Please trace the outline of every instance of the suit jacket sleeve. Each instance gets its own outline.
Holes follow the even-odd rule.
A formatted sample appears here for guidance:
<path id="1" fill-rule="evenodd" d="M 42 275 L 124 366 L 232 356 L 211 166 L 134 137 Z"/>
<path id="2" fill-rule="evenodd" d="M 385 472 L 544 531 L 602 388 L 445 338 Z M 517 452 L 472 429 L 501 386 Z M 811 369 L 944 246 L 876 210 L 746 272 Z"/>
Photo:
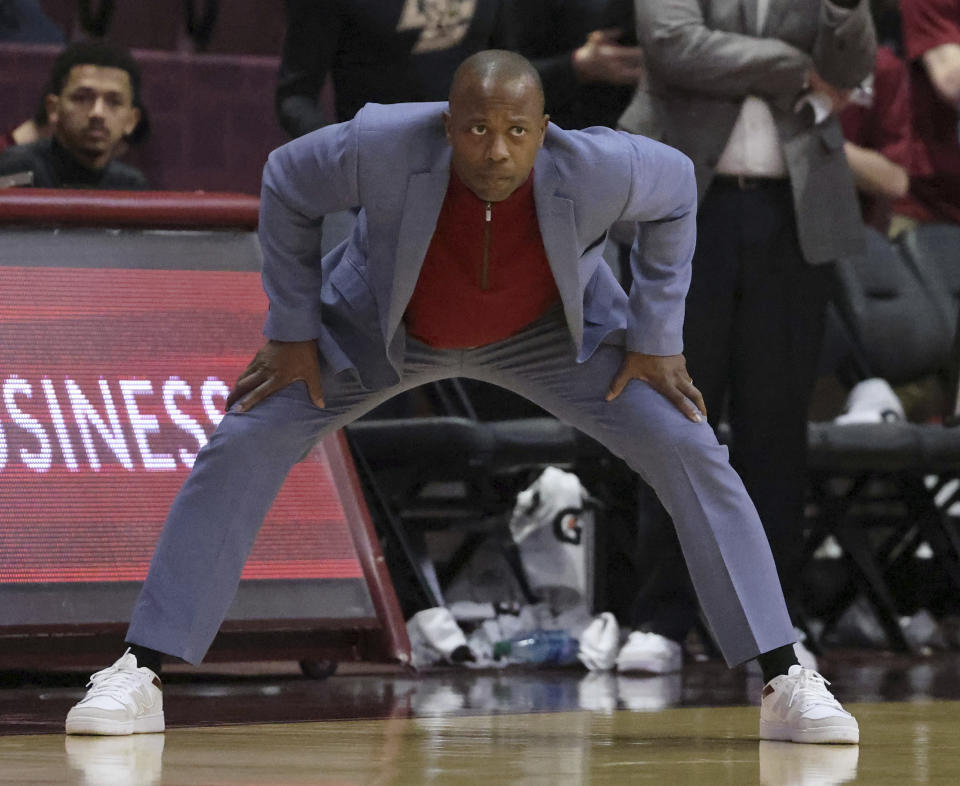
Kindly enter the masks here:
<path id="1" fill-rule="evenodd" d="M 692 260 L 696 239 L 697 189 L 692 161 L 680 151 L 644 137 L 623 134 L 634 150 L 631 160 L 631 189 L 621 220 L 638 222 L 637 235 L 630 253 L 633 281 L 629 295 L 629 313 L 625 346 L 628 350 L 657 355 L 679 354 L 682 350 L 682 331 L 685 299 L 690 281 Z"/>
<path id="2" fill-rule="evenodd" d="M 263 256 L 262 280 L 270 305 L 264 333 L 269 338 L 284 341 L 295 341 L 316 338 L 321 334 L 321 244 L 323 215 L 358 206 L 360 201 L 357 171 L 358 165 L 358 127 L 363 115 L 362 109 L 354 120 L 325 127 L 297 139 L 273 151 L 268 158 L 263 175 L 258 235 Z"/>
<path id="3" fill-rule="evenodd" d="M 648 65 L 665 84 L 697 92 L 735 98 L 755 95 L 771 100 L 786 94 L 792 101 L 802 90 L 806 73 L 812 64 L 810 56 L 794 46 L 775 38 L 761 38 L 745 34 L 716 30 L 707 26 L 699 0 L 636 0 L 635 8 L 638 39 L 645 51 Z"/>
<path id="4" fill-rule="evenodd" d="M 842 9 L 826 0 L 822 0 L 817 38 L 812 53 L 814 66 L 819 74 L 830 84 L 843 88 L 853 88 L 873 71 L 876 55 L 876 39 L 868 0 L 861 0 L 852 10 Z"/>

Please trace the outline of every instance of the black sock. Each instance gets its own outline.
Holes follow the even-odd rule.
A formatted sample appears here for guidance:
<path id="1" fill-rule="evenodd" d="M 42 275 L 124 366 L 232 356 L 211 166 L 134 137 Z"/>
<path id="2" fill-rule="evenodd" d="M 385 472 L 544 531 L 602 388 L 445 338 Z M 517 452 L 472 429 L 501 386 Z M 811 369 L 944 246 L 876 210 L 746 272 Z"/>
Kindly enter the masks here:
<path id="1" fill-rule="evenodd" d="M 127 642 L 130 652 L 136 657 L 138 666 L 146 667 L 150 669 L 159 676 L 161 675 L 164 654 L 158 651 Z"/>
<path id="2" fill-rule="evenodd" d="M 792 643 L 761 654 L 756 659 L 762 669 L 763 680 L 765 684 L 777 676 L 787 674 L 791 665 L 800 665 Z"/>

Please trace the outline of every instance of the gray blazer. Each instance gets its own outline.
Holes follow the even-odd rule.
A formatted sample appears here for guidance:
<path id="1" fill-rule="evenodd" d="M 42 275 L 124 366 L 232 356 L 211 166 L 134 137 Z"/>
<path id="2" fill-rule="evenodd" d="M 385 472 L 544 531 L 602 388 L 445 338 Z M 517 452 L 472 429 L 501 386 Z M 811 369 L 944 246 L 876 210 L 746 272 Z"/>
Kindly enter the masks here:
<path id="1" fill-rule="evenodd" d="M 821 263 L 862 250 L 862 224 L 853 180 L 844 154 L 842 129 L 834 115 L 816 126 L 811 111 L 794 112 L 811 65 L 825 80 L 839 87 L 854 87 L 873 70 L 876 44 L 867 0 L 861 0 L 855 9 L 846 11 L 826 0 L 771 0 L 761 38 L 756 35 L 758 0 L 636 0 L 637 33 L 646 54 L 648 76 L 619 122 L 625 130 L 650 136 L 682 150 L 693 160 L 701 199 L 714 175 L 714 169 L 734 127 L 743 99 L 750 94 L 765 99 L 771 108 L 780 137 L 793 189 L 800 246 L 808 263 Z"/>
<path id="2" fill-rule="evenodd" d="M 448 185 L 451 155 L 441 118 L 447 103 L 367 105 L 350 121 L 326 127 L 292 141 L 272 152 L 264 169 L 259 234 L 263 256 L 263 281 L 271 305 L 264 333 L 270 338 L 287 341 L 317 339 L 324 359 L 335 372 L 353 369 L 366 387 L 379 388 L 397 382 L 406 336 L 402 321 L 432 237 Z M 588 358 L 601 342 L 618 343 L 634 351 L 665 355 L 681 352 L 683 312 L 695 239 L 696 191 L 692 165 L 685 155 L 656 141 L 604 128 L 567 132 L 551 124 L 534 166 L 534 193 L 541 234 L 579 362 Z M 638 223 L 638 239 L 631 256 L 635 282 L 628 297 L 601 256 L 610 225 L 622 221 Z M 324 214 L 360 208 L 352 235 L 321 259 L 321 227 Z"/>

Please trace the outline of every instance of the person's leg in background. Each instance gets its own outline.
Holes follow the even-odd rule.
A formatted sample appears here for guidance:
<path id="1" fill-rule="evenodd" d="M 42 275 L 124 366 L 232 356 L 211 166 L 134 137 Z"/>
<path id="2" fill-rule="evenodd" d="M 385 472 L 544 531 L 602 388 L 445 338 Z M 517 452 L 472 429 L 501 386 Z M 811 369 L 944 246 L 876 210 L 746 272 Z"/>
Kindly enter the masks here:
<path id="1" fill-rule="evenodd" d="M 797 236 L 790 185 L 784 185 L 743 193 L 744 213 L 754 218 L 742 229 L 745 247 L 741 293 L 734 343 L 730 420 L 732 440 L 732 462 L 742 477 L 763 521 L 794 622 L 799 622 L 801 606 L 799 595 L 806 471 L 808 413 L 820 356 L 830 284 L 830 265 L 811 266 L 802 257 Z"/>

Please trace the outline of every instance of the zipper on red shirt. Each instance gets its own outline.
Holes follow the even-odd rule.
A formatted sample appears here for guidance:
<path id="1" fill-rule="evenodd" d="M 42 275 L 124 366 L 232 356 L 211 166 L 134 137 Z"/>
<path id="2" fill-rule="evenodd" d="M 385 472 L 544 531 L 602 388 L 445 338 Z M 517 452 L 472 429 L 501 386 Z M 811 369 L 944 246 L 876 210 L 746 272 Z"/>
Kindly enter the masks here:
<path id="1" fill-rule="evenodd" d="M 490 288 L 489 277 L 489 250 L 491 230 L 492 214 L 492 202 L 486 202 L 485 209 L 485 213 L 483 239 L 483 250 L 480 283 L 481 290 L 487 290 Z"/>

